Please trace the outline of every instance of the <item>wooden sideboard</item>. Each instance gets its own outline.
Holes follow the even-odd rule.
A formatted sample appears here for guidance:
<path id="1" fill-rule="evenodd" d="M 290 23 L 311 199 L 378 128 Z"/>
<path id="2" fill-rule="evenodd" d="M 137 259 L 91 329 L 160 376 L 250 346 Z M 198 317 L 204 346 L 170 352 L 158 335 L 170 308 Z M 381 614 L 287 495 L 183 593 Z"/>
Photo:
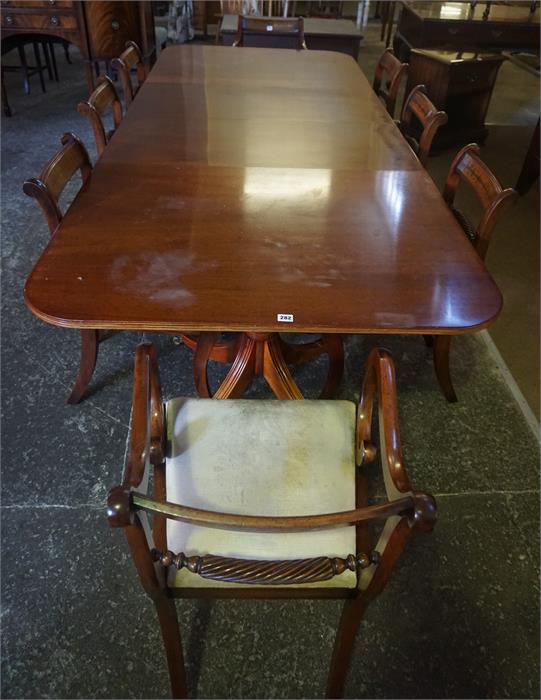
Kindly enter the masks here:
<path id="1" fill-rule="evenodd" d="M 437 108 L 446 111 L 449 122 L 438 130 L 433 143 L 434 148 L 444 148 L 452 145 L 461 146 L 473 141 L 483 143 L 488 133 L 485 120 L 493 89 L 500 66 L 505 59 L 501 54 L 497 54 L 423 50 L 411 50 L 406 94 L 417 85 L 422 84 L 426 86 L 428 95 Z"/>
<path id="2" fill-rule="evenodd" d="M 108 61 L 118 56 L 123 51 L 126 41 L 135 40 L 141 48 L 148 70 L 156 60 L 156 52 L 152 3 L 147 1 L 57 0 L 2 0 L 0 7 L 0 22 L 2 39 L 18 35 L 44 35 L 65 40 L 76 45 L 83 55 L 89 90 L 93 91 L 94 83 L 93 64 L 98 61 Z"/>
<path id="3" fill-rule="evenodd" d="M 411 48 L 433 48 L 460 51 L 495 51 L 505 49 L 530 49 L 539 52 L 540 11 L 538 2 L 535 6 L 530 2 L 517 2 L 512 3 L 462 2 L 403 2 L 393 43 L 393 47 L 400 60 L 408 62 Z"/>

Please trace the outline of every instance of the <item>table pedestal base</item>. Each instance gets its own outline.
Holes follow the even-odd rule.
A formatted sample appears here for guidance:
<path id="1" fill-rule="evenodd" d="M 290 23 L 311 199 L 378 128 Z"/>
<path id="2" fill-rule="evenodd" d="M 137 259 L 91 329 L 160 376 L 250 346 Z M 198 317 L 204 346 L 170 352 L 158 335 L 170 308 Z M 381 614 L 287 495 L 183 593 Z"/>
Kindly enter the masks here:
<path id="1" fill-rule="evenodd" d="M 342 338 L 337 334 L 324 334 L 317 341 L 301 344 L 288 344 L 276 333 L 263 333 L 253 332 L 241 333 L 234 340 L 219 342 L 220 332 L 203 332 L 195 336 L 184 335 L 183 339 L 186 345 L 194 349 L 193 372 L 196 389 L 200 397 L 223 399 L 240 397 L 250 384 L 254 376 L 263 376 L 278 399 L 302 399 L 303 395 L 291 375 L 288 364 L 299 364 L 314 360 L 322 354 L 329 355 L 329 367 L 326 381 L 321 394 L 321 398 L 330 398 L 336 392 L 342 377 L 344 360 Z M 212 394 L 208 382 L 207 369 L 209 360 L 233 364 L 219 388 Z"/>

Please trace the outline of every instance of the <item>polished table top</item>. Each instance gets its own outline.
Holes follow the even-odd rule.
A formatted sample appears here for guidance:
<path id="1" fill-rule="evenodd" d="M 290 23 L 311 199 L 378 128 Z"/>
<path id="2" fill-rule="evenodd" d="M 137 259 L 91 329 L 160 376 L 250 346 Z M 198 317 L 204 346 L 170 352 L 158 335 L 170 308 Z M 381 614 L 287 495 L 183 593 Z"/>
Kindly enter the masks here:
<path id="1" fill-rule="evenodd" d="M 485 327 L 501 308 L 501 294 L 441 198 L 429 175 L 422 169 L 355 62 L 341 53 L 186 45 L 165 49 L 95 168 L 89 188 L 79 194 L 28 279 L 25 292 L 28 305 L 38 317 L 60 326 L 119 329 L 371 332 L 458 332 Z M 278 314 L 293 314 L 293 322 L 278 322 Z"/>

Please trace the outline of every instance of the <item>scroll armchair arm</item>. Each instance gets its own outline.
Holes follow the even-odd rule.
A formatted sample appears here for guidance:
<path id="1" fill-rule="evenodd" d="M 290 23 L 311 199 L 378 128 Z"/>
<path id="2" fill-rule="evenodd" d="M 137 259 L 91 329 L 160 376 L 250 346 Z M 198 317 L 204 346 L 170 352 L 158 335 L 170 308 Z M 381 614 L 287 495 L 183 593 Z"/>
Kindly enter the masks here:
<path id="1" fill-rule="evenodd" d="M 368 358 L 357 411 L 356 436 L 356 461 L 360 467 L 373 461 L 378 451 L 372 440 L 372 424 L 374 404 L 377 395 L 380 431 L 379 435 L 381 463 L 386 490 L 390 503 L 410 495 L 413 499 L 413 515 L 409 523 L 418 529 L 431 530 L 436 520 L 436 508 L 434 498 L 428 494 L 413 491 L 404 465 L 399 426 L 395 370 L 393 360 L 389 351 L 379 348 L 374 348 Z"/>
<path id="2" fill-rule="evenodd" d="M 135 488 L 139 487 L 143 479 L 147 458 L 153 466 L 161 464 L 165 457 L 165 421 L 160 379 L 158 369 L 156 348 L 151 343 L 143 343 L 137 347 L 135 358 L 134 381 L 132 404 L 132 431 L 124 480 L 124 485 Z"/>
<path id="3" fill-rule="evenodd" d="M 135 358 L 131 429 L 126 467 L 122 483 L 109 491 L 107 506 L 107 516 L 110 527 L 123 527 L 143 586 L 149 595 L 154 598 L 160 595 L 165 586 L 164 574 L 152 560 L 151 551 L 154 546 L 154 538 L 147 521 L 146 514 L 136 513 L 132 501 L 134 491 L 146 491 L 147 472 L 150 465 L 155 466 L 163 464 L 165 456 L 165 424 L 156 349 L 151 343 L 145 343 L 138 346 Z"/>
<path id="4" fill-rule="evenodd" d="M 146 491 L 146 477 L 149 464 L 155 466 L 162 464 L 165 458 L 165 421 L 156 350 L 152 344 L 145 343 L 138 346 L 135 357 L 131 428 L 127 459 L 122 484 L 112 489 L 109 494 L 108 503 L 108 517 L 111 525 L 121 527 L 131 523 L 132 517 L 131 490 Z"/>

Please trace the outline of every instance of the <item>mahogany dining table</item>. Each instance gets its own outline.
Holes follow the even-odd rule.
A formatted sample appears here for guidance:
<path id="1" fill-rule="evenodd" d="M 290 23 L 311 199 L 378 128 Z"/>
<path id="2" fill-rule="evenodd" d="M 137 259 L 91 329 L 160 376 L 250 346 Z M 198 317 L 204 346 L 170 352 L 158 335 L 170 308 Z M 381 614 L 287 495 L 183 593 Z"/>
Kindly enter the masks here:
<path id="1" fill-rule="evenodd" d="M 233 362 L 215 397 L 223 398 L 241 395 L 254 374 L 263 374 L 278 398 L 303 398 L 287 364 L 325 352 L 337 356 L 340 334 L 425 334 L 445 336 L 484 329 L 498 316 L 502 303 L 500 292 L 429 177 L 378 100 L 354 59 L 336 52 L 184 45 L 165 48 L 95 167 L 90 184 L 79 193 L 27 280 L 25 295 L 28 306 L 39 318 L 58 326 L 86 329 L 149 330 L 180 333 L 196 348 L 194 361 L 197 390 L 207 396 L 206 365 L 210 358 Z M 308 344 L 306 352 L 284 342 L 279 333 L 322 333 L 320 340 Z M 232 340 L 221 342 L 220 332 L 239 332 Z"/>

